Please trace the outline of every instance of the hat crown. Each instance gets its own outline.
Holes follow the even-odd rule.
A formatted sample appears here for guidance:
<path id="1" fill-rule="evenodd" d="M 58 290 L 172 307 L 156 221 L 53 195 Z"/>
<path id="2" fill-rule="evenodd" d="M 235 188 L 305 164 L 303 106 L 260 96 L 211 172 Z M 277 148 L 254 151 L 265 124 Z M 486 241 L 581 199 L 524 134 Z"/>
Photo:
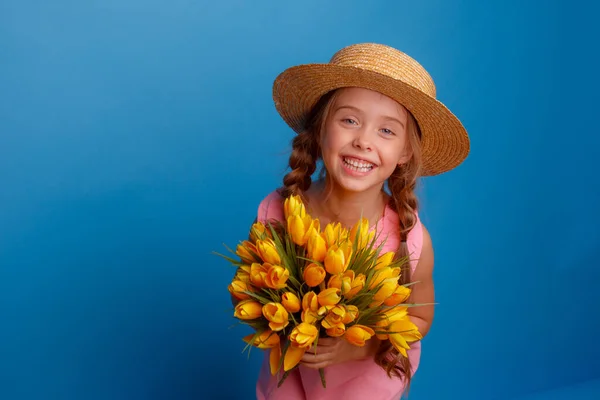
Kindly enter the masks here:
<path id="1" fill-rule="evenodd" d="M 358 68 L 378 73 L 403 82 L 410 85 L 435 98 L 436 94 L 436 89 L 432 78 L 423 67 L 415 60 L 406 54 L 394 48 L 385 45 L 372 43 L 366 43 L 348 46 L 335 53 L 329 62 L 335 65 Z"/>

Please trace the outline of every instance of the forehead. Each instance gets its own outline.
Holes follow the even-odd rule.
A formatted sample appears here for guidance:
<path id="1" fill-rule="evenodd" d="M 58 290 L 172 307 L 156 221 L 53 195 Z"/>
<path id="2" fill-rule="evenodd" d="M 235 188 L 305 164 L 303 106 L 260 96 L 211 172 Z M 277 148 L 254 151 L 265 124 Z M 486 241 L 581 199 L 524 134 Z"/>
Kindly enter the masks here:
<path id="1" fill-rule="evenodd" d="M 407 111 L 403 106 L 393 99 L 381 93 L 363 88 L 351 87 L 339 89 L 335 96 L 332 108 L 333 112 L 345 108 L 353 108 L 360 112 L 375 115 L 384 115 L 397 118 L 405 122 L 407 118 Z"/>

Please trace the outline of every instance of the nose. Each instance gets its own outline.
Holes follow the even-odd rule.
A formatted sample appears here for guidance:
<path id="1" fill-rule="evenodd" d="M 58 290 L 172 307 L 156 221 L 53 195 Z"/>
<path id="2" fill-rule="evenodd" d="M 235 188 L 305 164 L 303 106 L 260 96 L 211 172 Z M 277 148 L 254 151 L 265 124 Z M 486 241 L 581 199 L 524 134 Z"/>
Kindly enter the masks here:
<path id="1" fill-rule="evenodd" d="M 369 151 L 372 150 L 372 146 L 367 129 L 363 128 L 358 130 L 357 129 L 355 137 L 353 141 L 353 146 L 358 149 L 365 151 Z"/>

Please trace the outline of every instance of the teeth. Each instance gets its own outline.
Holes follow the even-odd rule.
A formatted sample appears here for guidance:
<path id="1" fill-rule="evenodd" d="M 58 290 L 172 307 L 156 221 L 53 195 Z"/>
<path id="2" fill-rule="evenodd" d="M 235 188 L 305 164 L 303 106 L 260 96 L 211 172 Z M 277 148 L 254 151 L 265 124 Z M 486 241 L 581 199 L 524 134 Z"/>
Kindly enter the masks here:
<path id="1" fill-rule="evenodd" d="M 344 162 L 345 162 L 347 166 L 356 171 L 362 172 L 366 172 L 370 171 L 373 167 L 374 165 L 370 163 L 366 162 L 357 161 L 357 160 L 349 158 L 344 158 Z"/>

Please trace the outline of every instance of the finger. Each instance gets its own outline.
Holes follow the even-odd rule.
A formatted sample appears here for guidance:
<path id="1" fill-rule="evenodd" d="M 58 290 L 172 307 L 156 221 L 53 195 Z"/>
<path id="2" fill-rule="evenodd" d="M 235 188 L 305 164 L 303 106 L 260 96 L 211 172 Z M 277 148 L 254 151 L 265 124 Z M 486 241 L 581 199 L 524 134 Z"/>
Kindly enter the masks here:
<path id="1" fill-rule="evenodd" d="M 334 346 L 340 342 L 340 339 L 338 338 L 319 338 L 317 343 L 319 347 L 330 347 Z"/>
<path id="2" fill-rule="evenodd" d="M 316 353 L 318 354 L 310 353 L 305 353 L 301 359 L 301 363 L 311 364 L 327 362 L 331 360 L 331 354 L 327 353 Z"/>
<path id="3" fill-rule="evenodd" d="M 312 347 L 306 350 L 306 353 L 311 354 L 321 354 L 330 353 L 334 351 L 336 347 L 330 346 L 320 346 Z"/>
<path id="4" fill-rule="evenodd" d="M 330 361 L 323 361 L 325 362 L 315 363 L 301 363 L 306 367 L 312 369 L 317 369 L 324 368 L 332 364 L 331 363 Z"/>

